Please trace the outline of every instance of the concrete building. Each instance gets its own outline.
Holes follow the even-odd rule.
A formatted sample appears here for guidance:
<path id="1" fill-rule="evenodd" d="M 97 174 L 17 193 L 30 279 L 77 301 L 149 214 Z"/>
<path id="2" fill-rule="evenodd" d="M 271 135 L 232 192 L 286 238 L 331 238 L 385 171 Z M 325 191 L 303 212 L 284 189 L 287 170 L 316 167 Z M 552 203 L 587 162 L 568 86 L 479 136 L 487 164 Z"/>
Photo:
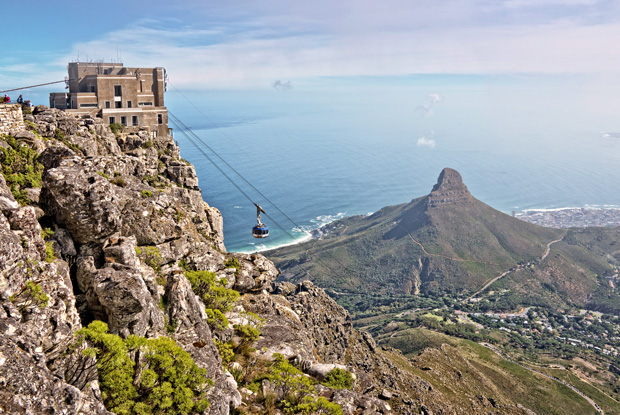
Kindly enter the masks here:
<path id="1" fill-rule="evenodd" d="M 50 94 L 50 107 L 60 109 L 79 115 L 90 115 L 102 118 L 109 123 L 120 123 L 130 128 L 141 129 L 147 129 L 155 136 L 168 134 L 168 114 L 164 102 L 164 93 L 166 86 L 166 72 L 164 68 L 127 68 L 121 63 L 81 62 L 70 62 L 68 66 L 68 86 L 69 92 Z"/>

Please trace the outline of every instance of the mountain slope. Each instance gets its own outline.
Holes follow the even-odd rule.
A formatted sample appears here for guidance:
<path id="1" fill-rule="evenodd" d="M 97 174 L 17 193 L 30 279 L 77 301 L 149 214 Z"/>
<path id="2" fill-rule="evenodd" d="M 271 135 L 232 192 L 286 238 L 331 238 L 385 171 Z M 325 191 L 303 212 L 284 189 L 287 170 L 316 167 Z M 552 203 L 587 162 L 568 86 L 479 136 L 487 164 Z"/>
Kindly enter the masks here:
<path id="1" fill-rule="evenodd" d="M 283 276 L 292 280 L 314 279 L 324 286 L 339 290 L 394 293 L 445 292 L 474 292 L 483 286 L 486 281 L 519 264 L 537 260 L 544 254 L 548 242 L 561 237 L 561 232 L 528 224 L 495 210 L 472 196 L 457 171 L 447 168 L 441 172 L 438 180 L 429 195 L 415 199 L 406 204 L 386 207 L 371 215 L 351 217 L 333 223 L 321 230 L 326 234 L 320 239 L 266 253 L 282 270 Z"/>

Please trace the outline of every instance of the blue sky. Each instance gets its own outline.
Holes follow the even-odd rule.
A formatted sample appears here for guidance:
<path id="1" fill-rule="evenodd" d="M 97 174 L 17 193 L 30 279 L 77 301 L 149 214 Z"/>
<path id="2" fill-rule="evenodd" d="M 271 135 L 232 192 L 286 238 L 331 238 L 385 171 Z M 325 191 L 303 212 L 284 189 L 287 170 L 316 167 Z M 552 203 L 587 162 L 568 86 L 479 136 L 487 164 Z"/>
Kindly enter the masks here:
<path id="1" fill-rule="evenodd" d="M 328 78 L 393 77 L 420 74 L 461 74 L 527 76 L 585 75 L 604 83 L 618 84 L 620 65 L 620 2 L 613 0 L 326 0 L 300 1 L 283 0 L 191 1 L 63 1 L 4 1 L 0 1 L 0 11 L 8 31 L 1 37 L 3 56 L 0 62 L 0 89 L 64 79 L 68 61 L 120 60 L 129 66 L 163 66 L 167 68 L 172 84 L 182 88 L 207 89 L 246 89 L 267 87 L 276 80 L 289 80 L 295 85 L 312 85 L 312 80 Z"/>

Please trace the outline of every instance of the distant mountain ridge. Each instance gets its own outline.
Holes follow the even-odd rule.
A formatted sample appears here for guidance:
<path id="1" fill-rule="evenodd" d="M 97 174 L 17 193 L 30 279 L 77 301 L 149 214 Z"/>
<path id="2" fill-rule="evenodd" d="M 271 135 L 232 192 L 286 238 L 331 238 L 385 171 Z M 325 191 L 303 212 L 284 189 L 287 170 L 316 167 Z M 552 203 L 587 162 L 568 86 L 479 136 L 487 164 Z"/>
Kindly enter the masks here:
<path id="1" fill-rule="evenodd" d="M 493 209 L 471 195 L 460 174 L 454 169 L 444 168 L 429 194 L 400 205 L 386 207 L 369 216 L 354 216 L 334 222 L 321 229 L 322 237 L 302 244 L 270 251 L 266 253 L 282 271 L 282 277 L 294 281 L 309 279 L 326 288 L 343 291 L 379 294 L 473 294 L 494 278 L 511 269 L 525 269 L 524 264 L 529 264 L 526 279 L 533 279 L 532 274 L 547 269 L 534 267 L 543 257 L 548 243 L 563 237 L 565 231 L 537 226 L 520 220 Z M 590 269 L 605 267 L 598 259 L 591 264 L 589 259 L 564 245 L 565 254 L 553 275 L 544 274 L 550 284 L 561 292 L 568 279 L 572 282 L 563 298 L 585 302 L 587 292 L 597 284 Z M 564 269 L 570 261 L 568 257 L 581 258 L 581 265 L 571 266 L 571 277 L 567 279 Z M 543 265 L 558 260 L 553 254 Z"/>

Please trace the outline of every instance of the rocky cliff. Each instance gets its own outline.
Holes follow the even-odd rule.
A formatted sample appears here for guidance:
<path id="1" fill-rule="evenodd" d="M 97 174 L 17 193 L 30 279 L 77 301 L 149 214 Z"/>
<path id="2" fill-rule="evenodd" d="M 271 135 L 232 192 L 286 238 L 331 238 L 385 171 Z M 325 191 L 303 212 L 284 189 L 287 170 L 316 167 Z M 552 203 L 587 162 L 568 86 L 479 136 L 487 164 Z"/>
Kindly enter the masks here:
<path id="1" fill-rule="evenodd" d="M 348 314 L 312 283 L 274 283 L 278 272 L 273 263 L 262 256 L 225 253 L 220 212 L 203 201 L 193 166 L 180 158 L 179 149 L 170 137 L 153 137 L 141 130 L 112 131 L 102 120 L 89 117 L 77 119 L 61 111 L 41 106 L 25 116 L 25 129 L 0 138 L 0 228 L 0 413 L 25 413 L 107 414 L 114 404 L 116 413 L 272 413 L 278 412 L 368 414 L 387 413 L 466 413 L 483 408 L 479 403 L 456 407 L 425 381 L 396 366 L 368 335 L 354 330 Z M 341 388 L 325 380 L 335 372 L 352 381 Z M 128 372 L 129 381 L 121 388 L 112 384 Z M 183 385 L 175 383 L 185 372 L 197 374 L 186 378 Z M 490 413 L 523 413 L 516 408 Z M 191 361 L 182 371 L 175 365 Z M 197 404 L 208 398 L 208 408 Z M 92 322 L 105 322 L 107 330 Z M 202 373 L 209 381 L 197 382 Z"/>

